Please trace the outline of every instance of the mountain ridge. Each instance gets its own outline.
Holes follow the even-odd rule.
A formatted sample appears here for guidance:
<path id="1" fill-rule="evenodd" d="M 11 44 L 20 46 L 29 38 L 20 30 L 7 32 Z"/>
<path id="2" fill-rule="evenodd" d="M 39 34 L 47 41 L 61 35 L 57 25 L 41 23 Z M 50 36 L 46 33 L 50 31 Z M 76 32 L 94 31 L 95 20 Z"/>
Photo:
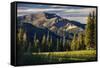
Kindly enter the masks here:
<path id="1" fill-rule="evenodd" d="M 60 36 L 63 36 L 63 33 L 69 33 L 72 31 L 70 31 L 73 27 L 78 30 L 73 31 L 75 32 L 76 31 L 77 32 L 84 31 L 85 27 L 85 24 L 79 23 L 81 22 L 74 21 L 67 19 L 62 18 L 59 16 L 55 14 L 49 13 L 44 12 L 44 13 L 35 14 L 27 15 L 19 17 L 18 16 L 18 20 L 20 23 L 18 24 L 24 23 L 22 22 L 27 23 L 33 24 L 32 25 L 37 27 L 40 28 L 44 29 L 45 31 L 46 28 L 51 31 Z"/>

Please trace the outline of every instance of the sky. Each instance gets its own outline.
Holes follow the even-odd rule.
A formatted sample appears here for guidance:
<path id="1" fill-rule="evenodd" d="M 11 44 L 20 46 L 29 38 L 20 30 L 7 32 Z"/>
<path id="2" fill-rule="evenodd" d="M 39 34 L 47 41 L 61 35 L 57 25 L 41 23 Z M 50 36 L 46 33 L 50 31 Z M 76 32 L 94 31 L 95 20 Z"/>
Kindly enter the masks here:
<path id="1" fill-rule="evenodd" d="M 54 5 L 50 5 L 36 4 L 30 4 L 18 3 L 17 6 L 17 15 L 20 16 L 31 14 L 33 14 L 43 12 L 54 13 L 64 18 L 71 19 L 69 20 L 74 20 L 78 21 L 82 23 L 86 23 L 86 19 L 90 12 L 91 13 L 93 11 L 97 12 L 96 11 L 96 8 L 86 7 L 71 6 L 66 6 Z"/>

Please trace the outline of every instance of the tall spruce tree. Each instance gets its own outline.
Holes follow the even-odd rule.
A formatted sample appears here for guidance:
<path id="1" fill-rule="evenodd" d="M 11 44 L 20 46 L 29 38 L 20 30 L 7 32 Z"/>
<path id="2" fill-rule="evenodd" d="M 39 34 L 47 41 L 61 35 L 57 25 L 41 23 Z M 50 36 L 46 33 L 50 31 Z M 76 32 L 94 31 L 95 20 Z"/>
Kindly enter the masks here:
<path id="1" fill-rule="evenodd" d="M 85 48 L 84 35 L 83 34 L 85 33 L 79 33 L 78 38 L 78 42 L 79 50 L 84 50 Z"/>
<path id="2" fill-rule="evenodd" d="M 65 46 L 67 52 L 68 51 L 70 50 L 70 41 L 68 40 L 66 40 L 66 48 Z"/>
<path id="3" fill-rule="evenodd" d="M 52 37 L 50 37 L 50 40 L 48 46 L 49 51 L 52 51 Z"/>
<path id="4" fill-rule="evenodd" d="M 72 41 L 71 44 L 71 50 L 77 50 L 77 38 L 75 33 Z"/>
<path id="5" fill-rule="evenodd" d="M 43 35 L 42 42 L 42 51 L 45 51 L 46 47 L 46 37 L 47 36 Z"/>
<path id="6" fill-rule="evenodd" d="M 59 51 L 63 51 L 63 39 L 61 37 L 59 41 L 60 41 L 59 44 L 60 42 L 59 47 Z"/>
<path id="7" fill-rule="evenodd" d="M 45 50 L 48 51 L 50 41 L 49 32 L 48 30 L 47 38 L 46 39 L 46 43 L 45 41 L 46 45 Z"/>
<path id="8" fill-rule="evenodd" d="M 86 49 L 94 49 L 95 48 L 96 34 L 95 35 L 96 31 L 96 25 L 94 11 L 91 15 L 91 12 L 88 17 L 87 22 L 85 33 L 85 41 Z"/>
<path id="9" fill-rule="evenodd" d="M 59 39 L 57 37 L 57 44 L 56 51 L 60 50 L 59 49 Z"/>
<path id="10" fill-rule="evenodd" d="M 85 34 L 85 41 L 86 49 L 90 49 L 91 43 L 92 36 L 91 38 L 92 34 L 91 36 L 91 15 L 90 13 L 87 19 L 87 22 Z"/>

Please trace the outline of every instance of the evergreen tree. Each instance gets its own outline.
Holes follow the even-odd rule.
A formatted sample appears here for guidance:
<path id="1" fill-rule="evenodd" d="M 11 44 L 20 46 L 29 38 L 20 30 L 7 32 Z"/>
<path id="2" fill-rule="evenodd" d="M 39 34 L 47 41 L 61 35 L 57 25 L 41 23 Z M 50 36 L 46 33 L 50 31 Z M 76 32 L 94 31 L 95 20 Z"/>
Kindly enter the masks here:
<path id="1" fill-rule="evenodd" d="M 78 44 L 77 42 L 79 49 L 80 50 L 84 50 L 85 48 L 84 35 L 83 34 L 85 33 L 79 33 L 78 40 Z"/>
<path id="2" fill-rule="evenodd" d="M 17 41 L 22 43 L 23 41 L 23 36 L 24 32 L 23 28 L 19 28 L 18 30 L 17 37 Z"/>
<path id="3" fill-rule="evenodd" d="M 49 30 L 47 36 L 46 41 L 46 45 L 45 50 L 48 51 L 49 47 L 50 40 L 49 35 Z"/>
<path id="4" fill-rule="evenodd" d="M 63 52 L 65 49 L 65 41 L 66 43 L 65 39 L 66 41 L 65 36 L 65 30 L 64 28 L 63 37 Z"/>
<path id="5" fill-rule="evenodd" d="M 77 41 L 76 35 L 75 33 L 72 41 L 71 44 L 71 50 L 78 50 L 76 49 L 77 47 L 76 48 L 77 43 L 76 41 Z"/>
<path id="6" fill-rule="evenodd" d="M 60 50 L 59 49 L 59 39 L 57 39 L 57 44 L 56 51 Z"/>
<path id="7" fill-rule="evenodd" d="M 70 50 L 70 41 L 68 40 L 66 40 L 66 48 L 65 46 L 67 52 L 68 51 Z"/>
<path id="8" fill-rule="evenodd" d="M 36 48 L 37 50 L 35 51 L 40 52 L 40 50 L 39 43 L 40 43 L 39 39 L 36 39 Z"/>
<path id="9" fill-rule="evenodd" d="M 36 37 L 36 33 L 34 36 L 34 43 L 33 48 L 35 52 L 38 52 L 38 43 L 39 41 Z"/>
<path id="10" fill-rule="evenodd" d="M 42 51 L 45 51 L 46 47 L 46 36 L 44 35 L 42 39 Z"/>
<path id="11" fill-rule="evenodd" d="M 59 41 L 60 41 L 59 44 L 60 42 L 59 47 L 59 51 L 63 51 L 63 39 L 61 37 Z"/>
<path id="12" fill-rule="evenodd" d="M 27 49 L 28 43 L 27 36 L 26 32 L 24 32 L 23 37 L 23 47 L 24 53 Z"/>
<path id="13" fill-rule="evenodd" d="M 88 17 L 87 22 L 85 34 L 85 41 L 86 49 L 90 49 L 91 43 L 91 35 L 92 37 L 91 32 L 91 13 Z"/>
<path id="14" fill-rule="evenodd" d="M 48 46 L 49 38 L 49 30 L 48 32 L 46 40 L 47 44 Z"/>
<path id="15" fill-rule="evenodd" d="M 96 26 L 95 19 L 94 12 L 92 13 L 93 15 L 90 14 L 88 17 L 87 22 L 85 34 L 85 44 L 87 49 L 90 49 L 93 48 L 91 49 L 95 48 L 96 43 L 95 45 L 96 39 L 96 33 L 95 35 L 96 31 Z"/>
<path id="16" fill-rule="evenodd" d="M 18 27 L 17 38 L 17 47 L 19 52 L 24 52 L 25 50 L 26 39 L 25 35 L 26 35 L 23 28 L 21 26 L 19 29 Z"/>
<path id="17" fill-rule="evenodd" d="M 48 46 L 48 50 L 51 51 L 52 51 L 52 37 L 50 37 L 50 40 Z"/>

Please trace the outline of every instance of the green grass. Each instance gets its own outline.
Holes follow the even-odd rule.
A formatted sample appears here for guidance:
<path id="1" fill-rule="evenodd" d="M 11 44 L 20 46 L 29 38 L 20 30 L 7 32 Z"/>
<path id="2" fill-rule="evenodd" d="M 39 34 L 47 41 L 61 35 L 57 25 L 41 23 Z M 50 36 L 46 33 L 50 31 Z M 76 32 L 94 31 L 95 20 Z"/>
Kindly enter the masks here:
<path id="1" fill-rule="evenodd" d="M 70 61 L 90 61 L 88 60 L 92 61 L 90 60 L 95 60 L 96 56 L 96 50 L 82 50 L 80 51 L 73 51 L 59 52 L 50 52 L 38 53 L 39 54 L 35 53 L 31 53 L 34 55 L 38 55 L 47 57 L 48 59 L 52 58 L 53 60 L 56 59 L 60 62 L 64 62 L 62 61 L 67 62 L 67 60 Z"/>
<path id="2" fill-rule="evenodd" d="M 83 50 L 79 51 L 73 51 L 59 52 L 47 52 L 33 53 L 31 54 L 27 53 L 23 55 L 23 60 L 22 58 L 21 64 L 35 64 L 48 63 L 52 63 L 65 62 L 76 62 L 80 61 L 78 62 L 83 61 L 95 61 L 96 59 L 96 50 Z"/>

